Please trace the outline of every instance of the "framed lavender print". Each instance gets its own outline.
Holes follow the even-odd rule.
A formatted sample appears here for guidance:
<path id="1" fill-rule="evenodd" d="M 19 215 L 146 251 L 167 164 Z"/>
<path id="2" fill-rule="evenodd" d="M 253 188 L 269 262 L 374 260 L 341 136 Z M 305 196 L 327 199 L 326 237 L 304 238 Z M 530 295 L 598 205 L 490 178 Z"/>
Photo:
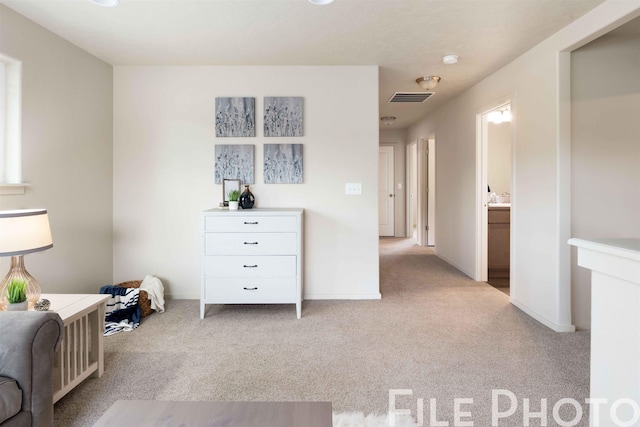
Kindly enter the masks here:
<path id="1" fill-rule="evenodd" d="M 215 145 L 215 162 L 214 166 L 215 184 L 222 184 L 224 179 L 237 179 L 241 180 L 242 184 L 254 184 L 254 144 L 244 145 L 236 144 L 234 145 Z"/>
<path id="2" fill-rule="evenodd" d="M 255 137 L 255 98 L 247 97 L 217 97 L 215 100 L 215 125 L 217 137 Z"/>
<path id="3" fill-rule="evenodd" d="M 302 144 L 264 144 L 264 180 L 265 184 L 303 184 L 303 155 Z"/>
<path id="4" fill-rule="evenodd" d="M 303 136 L 303 97 L 264 97 L 264 137 L 294 137 Z"/>

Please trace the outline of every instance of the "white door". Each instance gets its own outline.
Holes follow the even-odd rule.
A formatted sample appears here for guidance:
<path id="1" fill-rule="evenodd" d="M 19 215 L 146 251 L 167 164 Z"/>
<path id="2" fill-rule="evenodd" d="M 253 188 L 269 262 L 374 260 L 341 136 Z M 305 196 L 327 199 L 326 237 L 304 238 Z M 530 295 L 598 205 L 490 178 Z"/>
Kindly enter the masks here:
<path id="1" fill-rule="evenodd" d="M 378 198 L 379 236 L 394 236 L 394 146 L 379 146 L 379 167 Z"/>
<path id="2" fill-rule="evenodd" d="M 418 207 L 418 193 L 419 189 L 418 176 L 418 143 L 412 143 L 407 146 L 407 183 L 406 192 L 408 200 L 407 201 L 407 236 L 412 237 L 418 240 L 418 216 L 419 212 Z"/>
<path id="3" fill-rule="evenodd" d="M 435 246 L 435 208 L 436 184 L 435 179 L 436 175 L 435 166 L 435 139 L 431 138 L 428 140 L 427 161 L 428 168 L 427 181 L 427 188 L 428 194 L 427 199 L 427 246 Z"/>

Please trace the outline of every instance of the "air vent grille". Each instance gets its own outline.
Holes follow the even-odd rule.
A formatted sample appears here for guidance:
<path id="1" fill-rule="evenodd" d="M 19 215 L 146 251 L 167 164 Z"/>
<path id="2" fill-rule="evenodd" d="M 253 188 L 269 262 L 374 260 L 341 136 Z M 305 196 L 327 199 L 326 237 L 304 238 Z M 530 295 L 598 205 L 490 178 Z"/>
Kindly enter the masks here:
<path id="1" fill-rule="evenodd" d="M 436 93 L 434 92 L 396 92 L 387 102 L 394 103 L 420 103 L 424 102 Z"/>

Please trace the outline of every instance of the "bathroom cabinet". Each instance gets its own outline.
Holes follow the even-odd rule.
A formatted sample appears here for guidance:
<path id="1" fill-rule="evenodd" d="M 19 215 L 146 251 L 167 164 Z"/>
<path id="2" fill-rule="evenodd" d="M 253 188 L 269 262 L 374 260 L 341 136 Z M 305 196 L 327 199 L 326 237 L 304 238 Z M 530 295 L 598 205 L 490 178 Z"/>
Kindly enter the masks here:
<path id="1" fill-rule="evenodd" d="M 488 274 L 489 278 L 509 278 L 510 262 L 510 207 L 506 206 L 489 206 L 488 211 Z"/>

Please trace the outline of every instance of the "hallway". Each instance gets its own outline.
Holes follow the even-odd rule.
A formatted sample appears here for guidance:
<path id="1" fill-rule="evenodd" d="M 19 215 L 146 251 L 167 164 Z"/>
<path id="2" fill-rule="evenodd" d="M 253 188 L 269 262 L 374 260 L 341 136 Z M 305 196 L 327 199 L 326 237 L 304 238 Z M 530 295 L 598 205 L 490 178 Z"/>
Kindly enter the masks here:
<path id="1" fill-rule="evenodd" d="M 490 425 L 490 421 L 478 423 L 490 411 L 492 390 L 503 389 L 512 391 L 518 399 L 518 412 L 500 425 L 522 426 L 522 398 L 530 399 L 532 412 L 539 411 L 541 399 L 547 399 L 548 426 L 556 426 L 552 412 L 554 404 L 563 398 L 574 399 L 582 405 L 583 414 L 578 426 L 588 426 L 589 408 L 583 403 L 589 392 L 589 353 L 590 337 L 589 332 L 557 333 L 541 324 L 510 304 L 509 297 L 499 290 L 483 282 L 476 282 L 434 255 L 432 248 L 418 246 L 411 238 L 382 238 L 379 243 L 382 302 L 404 308 L 402 318 L 415 335 L 417 354 L 412 356 L 422 361 L 425 370 L 431 372 L 426 383 L 413 384 L 425 398 L 433 396 L 452 403 L 454 397 L 472 397 L 475 425 Z M 562 405 L 560 413 L 562 420 L 571 421 L 576 414 L 572 405 Z M 532 417 L 530 426 L 540 426 L 540 420 Z M 504 397 L 505 408 L 509 400 Z M 425 415 L 429 407 L 426 402 Z"/>

